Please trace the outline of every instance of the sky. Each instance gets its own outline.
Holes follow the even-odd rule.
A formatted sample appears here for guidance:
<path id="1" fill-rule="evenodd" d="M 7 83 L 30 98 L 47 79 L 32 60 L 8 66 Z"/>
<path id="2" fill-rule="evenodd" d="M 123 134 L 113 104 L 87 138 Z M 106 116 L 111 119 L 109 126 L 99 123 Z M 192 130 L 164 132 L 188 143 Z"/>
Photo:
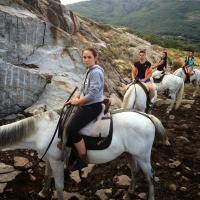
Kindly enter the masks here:
<path id="1" fill-rule="evenodd" d="M 79 2 L 84 1 L 88 1 L 86 0 L 61 0 L 61 3 L 65 5 L 68 4 L 76 3 Z"/>

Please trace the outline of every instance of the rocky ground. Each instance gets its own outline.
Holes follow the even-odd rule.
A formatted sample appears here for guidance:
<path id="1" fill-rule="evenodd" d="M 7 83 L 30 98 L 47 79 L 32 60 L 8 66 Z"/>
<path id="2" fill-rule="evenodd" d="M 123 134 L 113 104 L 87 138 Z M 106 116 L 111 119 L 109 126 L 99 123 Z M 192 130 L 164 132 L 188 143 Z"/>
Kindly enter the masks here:
<path id="1" fill-rule="evenodd" d="M 200 97 L 197 97 L 194 104 L 190 105 L 182 104 L 180 108 L 169 115 L 165 115 L 167 104 L 154 109 L 153 114 L 161 120 L 167 131 L 171 146 L 153 146 L 152 153 L 152 166 L 155 172 L 155 199 L 160 200 L 195 200 L 200 199 L 200 137 L 199 133 L 200 127 Z M 76 192 L 82 196 L 78 197 L 65 198 L 67 199 L 88 199 L 95 200 L 100 199 L 97 195 L 97 193 L 101 193 L 101 199 L 111 199 L 120 200 L 128 188 L 120 188 L 114 183 L 113 178 L 116 176 L 126 175 L 130 177 L 130 171 L 124 155 L 121 155 L 119 158 L 109 163 L 100 165 L 96 165 L 86 179 L 79 183 L 73 180 L 72 179 L 65 183 L 65 191 L 72 193 Z M 0 195 L 0 199 L 17 200 L 38 199 L 37 194 L 42 187 L 44 171 L 44 167 L 41 163 L 34 171 L 31 178 L 27 173 L 18 174 L 15 179 L 8 183 Z M 7 165 L 14 165 L 14 157 L 18 156 L 27 158 L 30 161 L 34 163 L 38 161 L 36 152 L 27 150 L 17 150 L 15 151 L 4 151 L 0 152 L 0 163 L 3 163 Z M 135 195 L 133 199 L 147 199 L 148 190 L 148 186 L 142 171 L 139 176 L 138 185 Z M 189 99 L 191 95 L 190 87 L 186 85 L 186 94 L 185 98 Z M 54 190 L 54 184 L 52 179 L 51 189 Z M 104 189 L 108 189 L 106 197 L 104 194 Z M 50 194 L 47 199 L 51 198 Z"/>

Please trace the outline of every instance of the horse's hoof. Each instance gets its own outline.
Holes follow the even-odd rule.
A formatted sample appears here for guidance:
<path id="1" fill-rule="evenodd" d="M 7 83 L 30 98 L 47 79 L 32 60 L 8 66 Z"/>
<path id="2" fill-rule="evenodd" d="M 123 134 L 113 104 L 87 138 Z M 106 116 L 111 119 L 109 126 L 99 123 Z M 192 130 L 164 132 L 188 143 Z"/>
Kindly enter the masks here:
<path id="1" fill-rule="evenodd" d="M 46 195 L 45 195 L 42 191 L 38 193 L 38 197 L 42 199 L 44 199 L 48 196 Z"/>
<path id="2" fill-rule="evenodd" d="M 122 200 L 130 200 L 130 199 L 129 195 L 125 194 L 127 195 L 123 196 Z"/>
<path id="3" fill-rule="evenodd" d="M 131 200 L 131 199 L 133 196 L 133 194 L 132 194 L 128 192 L 129 193 L 127 193 L 123 196 L 122 200 Z"/>

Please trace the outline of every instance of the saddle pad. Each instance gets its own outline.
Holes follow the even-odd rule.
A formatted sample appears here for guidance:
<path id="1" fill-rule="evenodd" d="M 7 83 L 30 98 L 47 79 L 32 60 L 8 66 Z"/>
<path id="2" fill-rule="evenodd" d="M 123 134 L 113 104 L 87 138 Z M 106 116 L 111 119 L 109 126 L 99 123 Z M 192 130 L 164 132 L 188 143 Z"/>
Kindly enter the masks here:
<path id="1" fill-rule="evenodd" d="M 164 76 L 168 74 L 163 73 L 159 75 L 158 75 L 154 77 L 153 76 L 154 83 L 160 83 L 164 77 Z"/>
<path id="2" fill-rule="evenodd" d="M 160 79 L 161 77 L 161 75 L 158 75 L 154 76 L 154 79 Z"/>
<path id="3" fill-rule="evenodd" d="M 105 149 L 109 147 L 111 143 L 113 134 L 113 123 L 111 118 L 110 122 L 110 126 L 109 135 L 108 133 L 107 137 L 102 138 L 98 137 L 92 137 L 83 135 L 84 141 L 85 141 L 85 145 L 87 150 L 101 150 Z"/>

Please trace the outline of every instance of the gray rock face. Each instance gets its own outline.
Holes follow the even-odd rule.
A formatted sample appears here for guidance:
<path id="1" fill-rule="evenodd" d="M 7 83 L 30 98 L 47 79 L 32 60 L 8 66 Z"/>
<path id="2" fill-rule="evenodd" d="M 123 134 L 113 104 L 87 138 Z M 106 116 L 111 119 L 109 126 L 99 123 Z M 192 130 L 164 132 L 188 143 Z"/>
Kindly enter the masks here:
<path id="1" fill-rule="evenodd" d="M 70 34 L 74 34 L 79 28 L 77 17 L 62 5 L 53 1 L 41 0 L 43 1 L 34 1 L 32 6 L 21 1 L 15 1 L 19 4 L 13 4 L 14 1 L 1 2 L 0 9 L 0 47 L 1 45 L 0 54 L 0 78 L 0 117 L 10 114 L 18 112 L 32 105 L 38 100 L 47 103 L 47 107 L 50 109 L 63 105 L 63 100 L 68 98 L 70 89 L 66 87 L 63 90 L 63 85 L 55 84 L 51 84 L 46 88 L 45 86 L 47 82 L 43 77 L 57 75 L 63 76 L 63 72 L 68 77 L 67 82 L 69 86 L 69 82 L 75 80 L 75 85 L 81 86 L 76 82 L 81 82 L 82 76 L 86 70 L 82 63 L 79 49 L 73 44 L 75 44 Z M 37 5 L 40 9 L 41 13 L 38 14 L 38 10 L 33 7 Z M 58 12 L 62 13 L 62 18 L 59 17 Z M 55 18 L 51 12 L 51 11 L 55 13 Z M 39 97 L 44 92 L 44 94 L 40 99 Z M 51 96 L 55 96 L 54 100 Z M 45 100 L 41 100 L 44 96 Z M 55 101 L 56 98 L 58 102 Z"/>
<path id="2" fill-rule="evenodd" d="M 113 58 L 107 54 L 104 54 L 104 50 L 108 51 L 109 45 L 104 34 L 96 31 L 97 23 L 86 20 L 80 18 L 57 1 L 49 0 L 36 0 L 32 1 L 24 0 L 1 0 L 0 5 L 0 60 L 0 98 L 0 117 L 19 112 L 31 106 L 41 105 L 45 105 L 48 110 L 62 107 L 64 102 L 69 96 L 75 87 L 81 86 L 86 69 L 82 62 L 81 54 L 83 49 L 87 47 L 94 47 L 98 52 L 98 63 L 104 68 L 105 74 L 105 81 L 104 92 L 105 96 L 113 99 L 113 108 L 119 108 L 121 103 L 118 88 L 122 87 L 123 79 L 123 71 L 116 68 L 112 65 Z M 111 31 L 118 33 L 120 38 L 122 37 L 131 42 L 135 41 L 135 47 L 129 49 L 130 53 L 136 54 L 140 48 L 153 51 L 151 44 L 137 37 L 112 27 Z M 147 55 L 148 59 L 151 61 L 151 56 Z"/>
<path id="3" fill-rule="evenodd" d="M 39 97 L 43 91 L 46 84 L 46 80 L 44 79 L 36 73 L 30 72 L 30 70 L 20 68 L 8 63 L 3 62 L 5 61 L 0 60 L 0 113 L 0 117 L 1 117 L 9 113 L 16 113 L 24 108 L 28 107 L 34 103 Z"/>
<path id="4" fill-rule="evenodd" d="M 53 109 L 58 107 L 62 107 L 64 100 L 66 100 L 75 86 L 80 87 L 86 68 L 82 63 L 81 52 L 88 40 L 100 46 L 105 47 L 105 43 L 99 39 L 101 35 L 90 30 L 89 26 L 82 20 L 80 20 L 77 16 L 58 1 L 44 0 L 26 1 L 20 0 L 10 1 L 1 1 L 0 6 L 0 58 L 2 59 L 0 63 L 1 68 L 0 77 L 1 75 L 0 98 L 0 117 L 10 114 L 18 112 L 34 104 L 45 104 L 48 109 Z M 46 82 L 45 77 L 52 77 L 52 81 L 45 88 Z M 82 34 L 75 35 L 79 30 Z"/>
<path id="5" fill-rule="evenodd" d="M 27 57 L 34 53 L 35 50 L 41 46 L 43 46 L 44 38 L 45 27 L 45 23 L 38 19 L 36 15 L 24 9 L 17 9 L 7 6 L 0 6 L 0 28 L 1 26 L 0 32 L 1 38 L 0 42 L 1 50 L 0 57 L 4 60 L 13 64 L 19 64 L 23 62 Z"/>

